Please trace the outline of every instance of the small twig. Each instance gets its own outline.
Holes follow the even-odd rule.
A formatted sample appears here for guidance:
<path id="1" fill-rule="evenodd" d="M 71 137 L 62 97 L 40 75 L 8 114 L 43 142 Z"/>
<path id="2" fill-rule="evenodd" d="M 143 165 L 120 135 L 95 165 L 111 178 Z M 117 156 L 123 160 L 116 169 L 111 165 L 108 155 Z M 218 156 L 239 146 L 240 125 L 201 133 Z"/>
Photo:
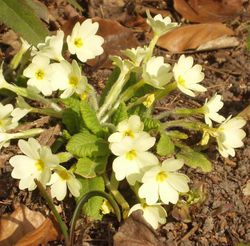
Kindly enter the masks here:
<path id="1" fill-rule="evenodd" d="M 182 241 L 188 240 L 199 228 L 199 225 L 198 224 L 194 225 L 194 227 L 186 234 L 177 242 L 180 243 Z"/>

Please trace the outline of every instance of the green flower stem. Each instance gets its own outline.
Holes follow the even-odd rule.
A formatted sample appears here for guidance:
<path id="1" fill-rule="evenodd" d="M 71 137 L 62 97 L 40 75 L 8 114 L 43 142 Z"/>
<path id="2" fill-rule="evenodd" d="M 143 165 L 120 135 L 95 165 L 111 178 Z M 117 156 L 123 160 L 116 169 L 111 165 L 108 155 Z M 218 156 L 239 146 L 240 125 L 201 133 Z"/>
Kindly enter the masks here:
<path id="1" fill-rule="evenodd" d="M 50 100 L 45 98 L 39 94 L 29 90 L 25 88 L 16 86 L 9 83 L 3 82 L 1 82 L 1 88 L 4 88 L 13 92 L 21 96 L 35 101 L 40 102 L 52 108 L 57 111 L 61 111 L 62 109 L 55 103 Z"/>
<path id="2" fill-rule="evenodd" d="M 34 180 L 42 196 L 46 201 L 47 202 L 49 207 L 53 213 L 57 220 L 59 224 L 61 230 L 63 234 L 65 239 L 66 245 L 70 245 L 69 242 L 69 238 L 68 229 L 66 225 L 62 219 L 62 217 L 61 217 L 53 203 L 52 199 L 50 198 L 42 184 L 36 179 Z"/>
<path id="3" fill-rule="evenodd" d="M 189 108 L 180 108 L 182 109 L 177 109 L 169 111 L 163 112 L 159 114 L 154 116 L 155 119 L 162 119 L 169 116 L 169 115 L 176 114 L 174 115 L 186 116 L 200 114 L 202 114 L 204 110 L 201 108 L 187 109 Z"/>
<path id="4" fill-rule="evenodd" d="M 148 60 L 152 57 L 155 46 L 160 36 L 159 36 L 155 34 L 154 35 L 154 36 L 149 45 L 149 51 L 147 55 L 145 57 L 143 62 L 144 64 L 148 62 Z"/>
<path id="5" fill-rule="evenodd" d="M 6 136 L 9 136 L 9 140 L 13 139 L 26 138 L 33 137 L 33 136 L 41 134 L 43 131 L 44 133 L 44 129 L 40 128 L 34 128 L 36 129 L 31 129 L 20 132 L 14 133 L 4 133 L 8 135 Z"/>
<path id="6" fill-rule="evenodd" d="M 170 93 L 175 89 L 177 88 L 177 84 L 176 82 L 172 82 L 172 83 L 166 85 L 166 87 L 162 90 L 157 91 L 155 94 L 155 99 L 159 99 L 157 100 L 161 99 L 166 96 Z"/>
<path id="7" fill-rule="evenodd" d="M 173 127 L 182 127 L 189 130 L 202 131 L 206 130 L 209 133 L 213 134 L 216 130 L 215 128 L 211 128 L 207 125 L 205 123 L 193 121 L 177 120 L 173 120 L 175 121 L 169 121 L 161 124 L 162 129 L 165 129 Z"/>
<path id="8" fill-rule="evenodd" d="M 118 185 L 116 184 L 115 183 L 113 187 L 113 185 L 108 178 L 106 174 L 103 175 L 103 176 L 105 184 L 107 188 L 111 193 L 114 197 L 117 202 L 121 207 L 123 211 L 123 217 L 126 218 L 129 210 L 130 208 L 129 204 L 127 202 L 121 193 L 116 189 L 114 188 Z"/>
<path id="9" fill-rule="evenodd" d="M 121 217 L 120 210 L 117 204 L 113 199 L 113 198 L 106 193 L 101 191 L 90 191 L 81 197 L 74 212 L 71 222 L 70 230 L 70 234 L 69 245 L 72 246 L 74 245 L 74 232 L 76 223 L 82 208 L 84 204 L 85 203 L 92 197 L 96 196 L 100 196 L 108 200 L 109 204 L 110 203 L 114 210 L 117 217 L 117 219 L 120 223 L 121 219 Z"/>
<path id="10" fill-rule="evenodd" d="M 108 113 L 102 118 L 101 123 L 102 123 L 106 122 L 119 106 L 121 102 L 125 102 L 131 98 L 137 90 L 145 84 L 145 82 L 143 79 L 141 80 L 132 86 L 128 88 L 125 92 L 122 93 L 117 101 L 112 108 L 113 109 L 110 109 Z"/>
<path id="11" fill-rule="evenodd" d="M 145 95 L 137 99 L 135 102 L 131 103 L 128 104 L 127 109 L 129 109 L 133 107 L 141 104 L 147 99 L 148 95 L 149 94 Z"/>
<path id="12" fill-rule="evenodd" d="M 134 97 L 135 92 L 145 84 L 145 81 L 142 79 L 135 84 L 129 87 L 126 91 L 122 93 L 119 100 L 118 100 L 119 102 L 118 107 L 120 103 L 121 102 L 125 102 L 131 98 L 133 95 Z"/>
<path id="13" fill-rule="evenodd" d="M 61 119 L 62 117 L 62 112 L 57 111 L 52 108 L 38 108 L 30 107 L 32 108 L 31 111 L 31 112 L 40 114 L 45 115 L 51 116 L 57 118 Z"/>
<path id="14" fill-rule="evenodd" d="M 101 120 L 101 119 L 106 112 L 107 110 L 111 109 L 114 103 L 117 99 L 123 87 L 127 81 L 129 77 L 130 76 L 127 76 L 130 71 L 121 71 L 121 72 L 117 80 L 110 90 L 108 94 L 105 99 L 104 103 L 100 108 L 97 114 L 98 119 Z"/>

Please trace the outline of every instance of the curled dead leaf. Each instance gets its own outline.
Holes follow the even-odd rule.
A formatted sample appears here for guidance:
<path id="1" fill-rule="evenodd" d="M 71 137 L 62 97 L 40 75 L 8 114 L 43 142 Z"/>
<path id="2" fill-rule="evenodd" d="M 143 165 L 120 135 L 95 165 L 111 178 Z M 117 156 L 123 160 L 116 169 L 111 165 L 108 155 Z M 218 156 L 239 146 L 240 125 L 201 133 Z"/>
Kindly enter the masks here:
<path id="1" fill-rule="evenodd" d="M 221 22 L 233 19 L 241 13 L 243 8 L 243 1 L 241 0 L 186 0 L 174 0 L 174 7 L 184 18 L 193 22 Z"/>
<path id="2" fill-rule="evenodd" d="M 172 52 L 177 53 L 190 49 L 196 49 L 201 46 L 212 40 L 216 39 L 223 36 L 229 36 L 234 34 L 233 30 L 232 30 L 221 23 L 206 23 L 202 24 L 198 24 L 182 26 L 173 30 L 173 31 L 169 32 L 164 35 L 158 40 L 157 45 L 162 48 L 166 49 Z"/>
<path id="3" fill-rule="evenodd" d="M 119 230 L 114 236 L 114 245 L 117 246 L 153 246 L 157 245 L 159 246 L 168 245 L 159 240 L 159 239 L 156 232 L 144 219 L 142 215 L 142 211 L 138 210 L 134 212 L 133 212 L 125 222 L 119 229 Z"/>
<path id="4" fill-rule="evenodd" d="M 57 239 L 58 235 L 57 231 L 54 226 L 50 219 L 46 219 L 40 212 L 33 211 L 29 209 L 23 205 L 17 205 L 14 212 L 10 215 L 5 215 L 1 217 L 0 222 L 0 246 L 7 246 L 17 245 L 21 246 L 45 244 L 49 241 Z M 24 242 L 20 243 L 17 242 Z"/>

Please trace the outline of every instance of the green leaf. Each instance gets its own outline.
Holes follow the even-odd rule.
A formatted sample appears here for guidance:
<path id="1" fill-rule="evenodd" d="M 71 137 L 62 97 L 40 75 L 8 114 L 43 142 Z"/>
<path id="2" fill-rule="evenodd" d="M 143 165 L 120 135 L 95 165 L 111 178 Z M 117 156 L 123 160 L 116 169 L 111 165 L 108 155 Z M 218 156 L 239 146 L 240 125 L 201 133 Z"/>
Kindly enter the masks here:
<path id="1" fill-rule="evenodd" d="M 157 144 L 157 154 L 159 154 L 161 156 L 167 156 L 173 154 L 175 150 L 175 147 L 169 136 L 164 133 L 162 133 L 159 142 Z"/>
<path id="2" fill-rule="evenodd" d="M 98 133 L 102 132 L 102 127 L 98 119 L 97 118 L 96 113 L 86 101 L 84 101 L 81 103 L 81 107 L 80 107 L 82 118 L 86 126 L 89 130 L 95 134 L 100 134 Z"/>
<path id="3" fill-rule="evenodd" d="M 83 11 L 83 9 L 79 3 L 75 0 L 65 0 L 75 8 L 81 11 Z"/>
<path id="4" fill-rule="evenodd" d="M 83 213 L 90 217 L 94 219 L 101 219 L 102 217 L 101 213 L 100 212 L 101 206 L 103 202 L 103 198 L 101 197 L 93 197 L 88 200 L 88 201 L 83 207 Z M 81 181 L 82 187 L 82 188 L 80 192 L 80 197 L 82 197 L 82 196 L 90 191 L 96 190 L 100 191 L 104 191 L 105 189 L 104 182 L 102 178 L 100 177 L 94 177 L 96 178 L 87 179 L 83 178 L 79 178 L 80 183 Z"/>
<path id="5" fill-rule="evenodd" d="M 117 125 L 122 121 L 128 118 L 127 109 L 126 104 L 123 102 L 122 102 L 114 113 L 112 117 L 112 123 L 115 125 Z"/>
<path id="6" fill-rule="evenodd" d="M 1 21 L 8 26 L 18 33 L 26 40 L 31 44 L 36 45 L 41 42 L 45 42 L 45 37 L 49 35 L 48 31 L 41 21 L 34 13 L 34 12 L 27 3 L 23 0 L 0 0 L 0 7 L 1 11 L 0 20 Z"/>
<path id="7" fill-rule="evenodd" d="M 190 148 L 189 147 L 185 147 L 177 154 L 177 158 L 182 159 L 183 159 L 186 165 L 193 168 L 202 168 L 200 169 L 204 172 L 210 172 L 212 169 L 212 165 L 210 161 L 201 153 L 194 151 Z"/>
<path id="8" fill-rule="evenodd" d="M 108 155 L 109 151 L 108 142 L 92 134 L 86 130 L 81 131 L 83 132 L 74 135 L 69 141 L 66 147 L 67 151 L 68 151 L 72 154 L 79 157 L 91 157 L 96 156 L 94 157 L 100 156 L 104 156 Z"/>
<path id="9" fill-rule="evenodd" d="M 84 158 L 80 158 L 76 164 L 76 168 L 75 173 L 85 178 L 91 178 L 96 177 L 95 169 L 96 167 L 96 163 L 87 157 L 82 157 Z"/>
<path id="10" fill-rule="evenodd" d="M 108 156 L 103 156 L 105 157 L 96 157 L 91 159 L 87 157 L 80 158 L 77 163 L 75 173 L 85 178 L 92 178 L 96 176 L 96 174 L 99 175 L 103 174 L 106 170 L 107 160 L 108 160 Z"/>
<path id="11" fill-rule="evenodd" d="M 173 137 L 171 138 L 182 139 L 187 139 L 188 137 L 188 135 L 182 132 L 175 130 L 170 130 L 172 131 L 167 131 L 166 133 L 167 135 Z"/>
<path id="12" fill-rule="evenodd" d="M 72 135 L 80 131 L 80 127 L 81 117 L 79 117 L 79 114 L 72 110 L 73 109 L 68 108 L 64 110 L 62 114 L 62 120 L 63 124 L 64 124 L 71 135 Z"/>
<path id="13" fill-rule="evenodd" d="M 65 106 L 66 107 L 71 109 L 80 115 L 81 101 L 79 99 L 72 97 L 70 97 L 66 99 L 61 99 L 61 100 Z"/>
<path id="14" fill-rule="evenodd" d="M 115 83 L 118 78 L 120 73 L 120 70 L 117 66 L 113 71 L 111 75 L 109 77 L 107 81 L 104 89 L 101 95 L 100 102 L 100 107 L 104 102 L 105 98 L 113 85 Z"/>
<path id="15" fill-rule="evenodd" d="M 160 121 L 155 119 L 149 118 L 144 118 L 143 121 L 144 125 L 144 129 L 145 131 L 149 131 L 154 129 L 158 129 L 160 125 Z"/>

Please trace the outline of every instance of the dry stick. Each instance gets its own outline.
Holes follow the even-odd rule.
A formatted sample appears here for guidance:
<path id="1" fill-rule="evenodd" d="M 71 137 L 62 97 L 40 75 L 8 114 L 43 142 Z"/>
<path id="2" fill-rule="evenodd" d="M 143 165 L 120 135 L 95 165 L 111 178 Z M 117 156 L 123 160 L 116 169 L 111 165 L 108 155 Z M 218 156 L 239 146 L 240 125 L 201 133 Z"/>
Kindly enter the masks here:
<path id="1" fill-rule="evenodd" d="M 184 241 L 188 239 L 199 229 L 199 225 L 197 224 L 186 234 L 184 235 L 186 236 L 184 236 L 180 239 L 178 243 L 181 243 L 179 242 Z"/>

